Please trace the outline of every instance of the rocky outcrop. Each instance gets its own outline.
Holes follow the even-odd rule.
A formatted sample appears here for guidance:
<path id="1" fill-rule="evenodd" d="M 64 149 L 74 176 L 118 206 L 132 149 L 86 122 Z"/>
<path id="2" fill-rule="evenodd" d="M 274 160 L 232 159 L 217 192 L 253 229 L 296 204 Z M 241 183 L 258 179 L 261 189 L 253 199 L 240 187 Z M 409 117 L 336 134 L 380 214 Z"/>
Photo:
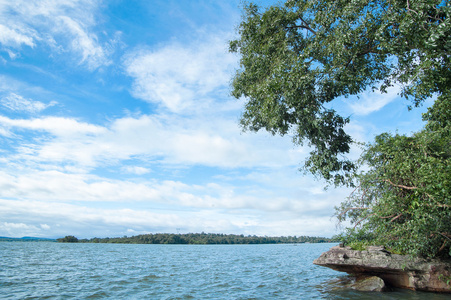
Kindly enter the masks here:
<path id="1" fill-rule="evenodd" d="M 318 259 L 314 260 L 314 264 L 330 268 L 339 271 L 354 275 L 357 279 L 372 276 L 376 276 L 382 279 L 387 285 L 400 288 L 405 288 L 415 290 L 451 293 L 451 286 L 447 281 L 451 279 L 451 261 L 432 259 L 413 258 L 409 256 L 392 254 L 382 247 L 376 246 L 370 247 L 365 251 L 352 250 L 350 247 L 336 246 L 322 254 Z"/>

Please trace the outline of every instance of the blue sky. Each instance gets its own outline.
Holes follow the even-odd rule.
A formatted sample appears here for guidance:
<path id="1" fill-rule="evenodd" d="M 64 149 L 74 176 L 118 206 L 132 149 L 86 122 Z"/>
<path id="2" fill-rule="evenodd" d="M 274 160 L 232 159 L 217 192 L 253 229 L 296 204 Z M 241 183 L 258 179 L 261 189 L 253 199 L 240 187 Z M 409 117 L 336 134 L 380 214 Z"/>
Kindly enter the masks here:
<path id="1" fill-rule="evenodd" d="M 323 190 L 324 183 L 298 171 L 310 149 L 292 145 L 290 137 L 275 137 L 265 132 L 243 133 L 237 124 L 245 100 L 230 97 L 229 80 L 238 66 L 238 57 L 227 52 L 227 41 L 234 38 L 241 14 L 240 1 L 199 0 L 145 1 L 101 1 L 79 0 L 44 1 L 0 1 L 0 236 L 60 237 L 71 234 L 80 237 L 128 236 L 145 233 L 203 232 L 267 235 L 298 235 L 331 236 L 337 233 L 333 216 L 334 208 L 351 192 L 344 188 Z M 352 118 L 347 130 L 359 141 L 370 141 L 376 134 L 386 131 L 408 133 L 422 128 L 421 115 L 425 108 L 407 111 L 408 102 L 397 97 L 398 87 L 393 87 L 387 94 L 367 93 L 331 104 L 335 109 Z M 356 147 L 350 155 L 358 158 L 359 151 Z M 277 1 L 256 1 L 266 6 Z"/>

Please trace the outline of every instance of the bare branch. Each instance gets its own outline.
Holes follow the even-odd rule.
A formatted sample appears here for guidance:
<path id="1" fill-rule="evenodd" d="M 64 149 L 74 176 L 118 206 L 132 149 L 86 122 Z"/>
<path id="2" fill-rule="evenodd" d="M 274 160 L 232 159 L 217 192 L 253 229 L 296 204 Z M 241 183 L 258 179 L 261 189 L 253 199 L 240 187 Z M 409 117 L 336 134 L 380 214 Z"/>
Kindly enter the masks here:
<path id="1" fill-rule="evenodd" d="M 344 210 L 343 212 L 339 214 L 339 217 L 347 213 L 348 211 L 353 210 L 362 210 L 371 209 L 368 207 L 351 207 L 346 209 L 345 208 L 345 212 Z"/>
<path id="2" fill-rule="evenodd" d="M 392 214 L 392 215 L 385 217 L 381 217 L 379 218 L 384 219 L 393 218 L 395 215 L 396 217 L 396 214 Z"/>
<path id="3" fill-rule="evenodd" d="M 388 179 L 384 179 L 385 182 L 387 182 L 393 186 L 401 188 L 411 190 L 419 188 L 417 187 L 411 187 L 403 185 L 399 185 L 392 182 Z"/>
<path id="4" fill-rule="evenodd" d="M 397 219 L 403 215 L 403 213 L 400 213 L 400 214 L 394 217 L 389 221 L 390 223 Z"/>
<path id="5" fill-rule="evenodd" d="M 361 219 L 357 222 L 355 223 L 354 228 L 356 228 L 361 222 L 365 220 L 371 216 L 376 215 L 376 213 L 372 213 L 374 214 L 371 214 Z"/>

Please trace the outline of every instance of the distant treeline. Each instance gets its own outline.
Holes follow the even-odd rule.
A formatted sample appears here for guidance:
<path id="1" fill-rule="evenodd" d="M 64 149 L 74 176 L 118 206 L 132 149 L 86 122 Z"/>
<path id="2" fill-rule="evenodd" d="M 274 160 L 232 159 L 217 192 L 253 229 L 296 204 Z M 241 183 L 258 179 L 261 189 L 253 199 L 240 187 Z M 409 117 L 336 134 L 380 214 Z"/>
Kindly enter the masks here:
<path id="1" fill-rule="evenodd" d="M 129 237 L 103 238 L 79 239 L 73 236 L 68 236 L 57 240 L 61 242 L 98 243 L 113 243 L 136 244 L 276 244 L 299 243 L 321 243 L 338 242 L 338 241 L 330 238 L 302 236 L 272 237 L 260 236 L 225 234 L 203 233 L 173 234 L 160 233 L 156 234 L 146 234 Z"/>

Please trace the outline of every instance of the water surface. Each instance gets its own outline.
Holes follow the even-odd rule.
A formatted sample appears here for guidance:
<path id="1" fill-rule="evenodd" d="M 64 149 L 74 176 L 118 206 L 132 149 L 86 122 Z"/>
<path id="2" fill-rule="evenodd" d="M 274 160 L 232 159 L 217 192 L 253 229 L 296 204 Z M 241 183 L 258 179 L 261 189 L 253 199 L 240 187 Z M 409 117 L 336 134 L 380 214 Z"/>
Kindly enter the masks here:
<path id="1" fill-rule="evenodd" d="M 138 245 L 116 244 L 72 244 L 45 242 L 0 242 L 0 299 L 201 299 L 375 299 L 450 299 L 448 295 L 422 293 L 400 290 L 388 293 L 363 293 L 350 290 L 336 289 L 347 276 L 343 274 L 326 268 L 313 265 L 312 261 L 335 244 L 233 245 Z"/>

